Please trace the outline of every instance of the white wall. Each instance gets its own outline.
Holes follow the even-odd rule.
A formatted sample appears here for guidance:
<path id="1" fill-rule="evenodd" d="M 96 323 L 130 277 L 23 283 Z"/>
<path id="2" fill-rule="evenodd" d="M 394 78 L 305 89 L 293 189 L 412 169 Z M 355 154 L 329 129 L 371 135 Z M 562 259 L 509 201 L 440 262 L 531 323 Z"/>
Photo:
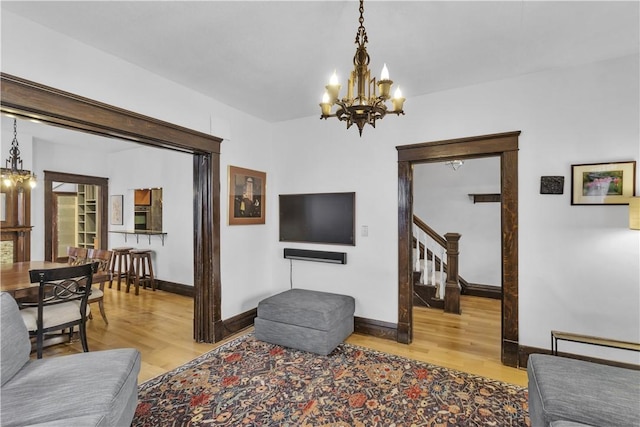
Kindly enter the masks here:
<path id="1" fill-rule="evenodd" d="M 343 122 L 318 120 L 314 117 L 276 125 L 278 185 L 281 192 L 350 190 L 357 192 L 357 223 L 369 225 L 369 238 L 359 237 L 356 247 L 347 248 L 350 264 L 330 270 L 326 266 L 300 262 L 294 266 L 294 278 L 300 286 L 321 290 L 339 290 L 357 297 L 356 315 L 391 322 L 397 321 L 397 153 L 394 146 L 446 139 L 521 130 L 519 158 L 519 318 L 520 344 L 548 349 L 550 329 L 563 330 L 640 342 L 640 233 L 627 229 L 627 206 L 571 206 L 568 185 L 563 196 L 539 195 L 540 175 L 562 175 L 570 182 L 571 164 L 614 161 L 636 160 L 640 158 L 638 55 L 581 66 L 544 72 L 407 99 L 405 106 L 406 116 L 385 118 L 375 129 L 368 127 L 360 139 L 355 129 L 345 130 Z M 274 283 L 286 287 L 289 275 L 288 264 L 278 256 L 275 262 Z M 639 355 L 584 348 L 583 352 L 638 362 Z"/>
<path id="2" fill-rule="evenodd" d="M 414 213 L 442 236 L 449 232 L 462 234 L 459 244 L 459 275 L 469 283 L 501 287 L 501 203 L 474 203 L 469 194 L 493 194 L 500 193 L 500 157 L 483 158 L 466 160 L 463 166 L 456 171 L 442 163 L 427 163 L 415 165 L 413 173 L 413 205 Z"/>
<path id="3" fill-rule="evenodd" d="M 139 188 L 163 188 L 163 232 L 167 234 L 163 240 L 158 236 L 137 236 L 109 233 L 109 247 L 130 247 L 153 250 L 152 261 L 156 278 L 176 283 L 193 286 L 193 250 L 189 250 L 193 245 L 193 188 L 192 155 L 169 150 L 142 146 L 108 155 L 110 195 L 123 195 L 123 225 L 109 225 L 109 231 L 134 230 L 134 189 Z"/>

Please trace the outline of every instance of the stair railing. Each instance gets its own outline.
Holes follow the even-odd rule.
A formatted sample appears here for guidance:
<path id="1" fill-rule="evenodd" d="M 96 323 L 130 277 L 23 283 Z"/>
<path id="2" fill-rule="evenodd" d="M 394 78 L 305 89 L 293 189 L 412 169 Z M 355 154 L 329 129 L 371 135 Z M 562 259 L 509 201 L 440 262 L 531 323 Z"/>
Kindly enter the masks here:
<path id="1" fill-rule="evenodd" d="M 423 284 L 429 282 L 428 278 L 431 278 L 430 283 L 437 286 L 436 297 L 444 300 L 444 308 L 445 312 L 460 314 L 460 287 L 458 269 L 459 241 L 461 235 L 457 233 L 447 233 L 442 237 L 419 218 L 413 215 L 415 244 L 414 251 L 414 271 L 422 271 L 419 282 Z M 429 259 L 431 260 L 430 268 L 427 268 Z M 440 281 L 435 279 L 438 272 Z M 443 279 L 446 270 L 446 281 Z M 446 258 L 446 264 L 442 261 Z M 436 256 L 439 251 L 440 257 Z"/>

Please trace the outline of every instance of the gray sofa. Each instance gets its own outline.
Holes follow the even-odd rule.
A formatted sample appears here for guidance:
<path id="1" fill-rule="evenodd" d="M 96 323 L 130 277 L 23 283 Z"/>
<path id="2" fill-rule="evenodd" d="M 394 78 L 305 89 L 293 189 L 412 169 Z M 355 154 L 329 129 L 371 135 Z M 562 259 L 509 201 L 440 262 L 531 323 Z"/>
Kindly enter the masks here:
<path id="1" fill-rule="evenodd" d="M 529 410 L 532 427 L 576 427 L 580 426 L 625 427 L 640 426 L 640 371 L 555 356 L 539 354 L 533 354 L 529 356 L 527 369 L 528 377 Z"/>
<path id="2" fill-rule="evenodd" d="M 30 360 L 31 342 L 15 301 L 8 293 L 0 293 L 0 359 L 1 379 L 0 398 L 1 402 L 0 423 L 3 427 L 16 426 L 83 426 L 98 426 L 121 427 L 130 426 L 137 404 L 137 378 L 140 368 L 140 353 L 134 349 L 121 349 L 83 353 L 65 356 Z"/>

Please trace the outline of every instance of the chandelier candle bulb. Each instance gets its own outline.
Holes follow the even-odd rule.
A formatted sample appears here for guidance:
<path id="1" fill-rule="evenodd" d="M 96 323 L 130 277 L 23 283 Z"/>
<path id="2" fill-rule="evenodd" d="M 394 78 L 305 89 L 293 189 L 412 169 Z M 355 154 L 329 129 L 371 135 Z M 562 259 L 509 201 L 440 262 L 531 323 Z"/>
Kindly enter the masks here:
<path id="1" fill-rule="evenodd" d="M 331 106 L 332 106 L 328 92 L 325 92 L 322 98 L 322 102 L 320 104 L 321 108 L 322 116 L 329 116 L 331 112 Z"/>
<path id="2" fill-rule="evenodd" d="M 383 81 L 390 80 L 389 75 L 388 69 L 385 63 L 381 72 L 381 76 L 380 80 Z"/>
<path id="3" fill-rule="evenodd" d="M 403 113 L 403 105 L 405 100 L 406 99 L 402 97 L 402 91 L 401 93 L 400 87 L 398 87 L 395 92 L 392 101 L 394 109 L 394 113 L 398 114 Z"/>
<path id="4" fill-rule="evenodd" d="M 334 70 L 334 72 L 330 78 L 329 84 L 326 87 L 328 93 L 331 99 L 331 102 L 335 102 L 338 98 L 341 85 L 339 84 L 336 72 Z"/>

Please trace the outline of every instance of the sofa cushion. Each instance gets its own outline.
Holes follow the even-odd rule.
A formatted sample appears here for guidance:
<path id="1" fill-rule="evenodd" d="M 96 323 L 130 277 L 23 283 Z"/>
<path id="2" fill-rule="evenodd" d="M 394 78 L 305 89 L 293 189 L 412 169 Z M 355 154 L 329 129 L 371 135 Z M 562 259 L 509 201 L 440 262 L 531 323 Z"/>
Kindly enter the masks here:
<path id="1" fill-rule="evenodd" d="M 640 408 L 640 371 L 616 367 L 561 357 L 538 354 L 529 355 L 527 372 L 529 381 L 529 408 L 532 425 L 546 426 L 556 421 L 567 421 L 594 426 L 640 426 L 639 412 Z"/>
<path id="2" fill-rule="evenodd" d="M 126 419 L 130 422 L 136 405 L 130 401 L 137 398 L 137 377 L 140 367 L 140 353 L 134 349 L 116 349 L 35 360 L 31 360 L 8 382 L 2 386 L 1 421 L 3 427 L 35 424 L 80 417 L 103 416 L 99 425 L 114 426 Z M 123 416 L 124 411 L 130 412 Z"/>
<path id="3" fill-rule="evenodd" d="M 7 293 L 0 293 L 0 347 L 0 377 L 2 386 L 14 376 L 29 360 L 31 346 L 27 330 L 21 318 L 17 304 L 13 298 Z"/>
<path id="4" fill-rule="evenodd" d="M 260 301 L 257 310 L 257 316 L 262 319 L 309 328 L 326 331 L 331 330 L 333 326 L 339 324 L 346 318 L 353 315 L 355 310 L 355 301 L 353 297 L 337 294 L 300 289 L 292 289 Z"/>

